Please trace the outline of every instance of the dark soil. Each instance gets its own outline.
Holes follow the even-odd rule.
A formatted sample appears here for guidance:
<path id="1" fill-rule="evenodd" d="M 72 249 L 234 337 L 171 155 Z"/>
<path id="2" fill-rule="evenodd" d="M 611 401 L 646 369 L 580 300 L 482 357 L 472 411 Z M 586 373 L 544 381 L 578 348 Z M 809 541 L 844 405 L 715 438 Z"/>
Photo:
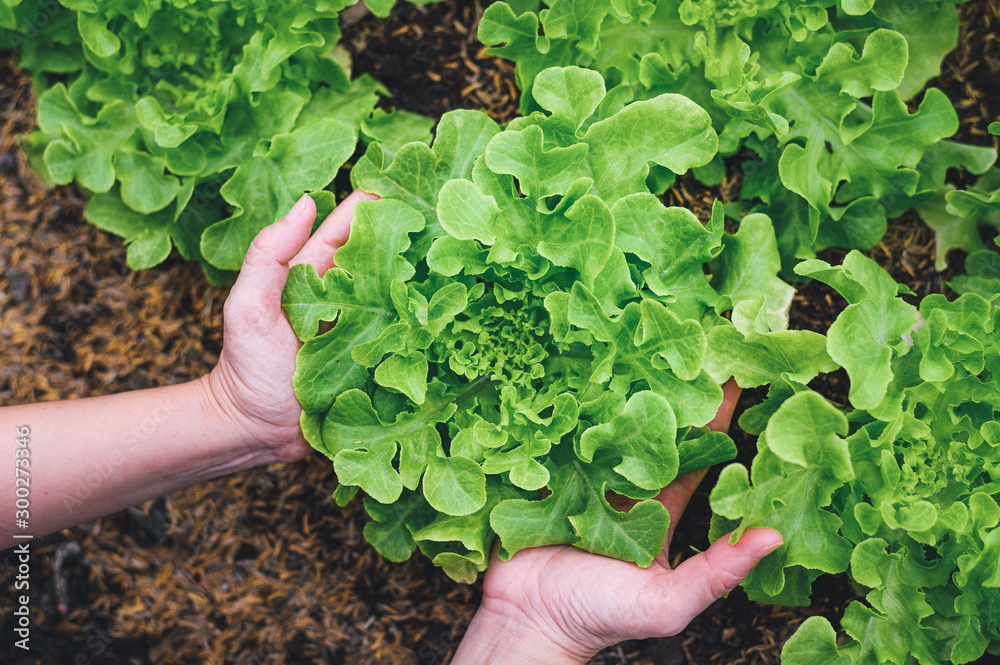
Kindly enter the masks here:
<path id="1" fill-rule="evenodd" d="M 445 112 L 461 108 L 486 110 L 498 122 L 505 123 L 516 115 L 519 97 L 512 63 L 484 54 L 485 48 L 476 37 L 479 16 L 487 2 L 465 1 L 420 7 L 400 2 L 385 21 L 369 16 L 345 31 L 344 44 L 352 56 L 354 74 L 367 72 L 384 83 L 392 93 L 391 104 L 438 119 Z"/>
<path id="2" fill-rule="evenodd" d="M 361 538 L 365 517 L 357 502 L 341 510 L 329 498 L 336 479 L 328 462 L 316 456 L 302 462 L 256 470 L 207 483 L 32 543 L 32 655 L 0 655 L 0 663 L 145 664 L 381 663 L 434 665 L 448 662 L 478 604 L 482 586 L 455 584 L 421 557 L 399 565 L 384 561 Z M 4 405 L 84 397 L 182 382 L 202 375 L 216 363 L 221 345 L 221 312 L 226 290 L 205 285 L 198 268 L 173 257 L 155 270 L 135 274 L 126 267 L 123 243 L 82 221 L 84 199 L 71 187 L 47 189 L 29 172 L 16 138 L 33 127 L 34 105 L 28 76 L 17 69 L 13 53 L 0 53 L 0 402 Z M 474 37 L 481 4 L 464 0 L 424 7 L 400 4 L 389 19 L 364 18 L 346 32 L 345 40 L 355 59 L 354 73 L 370 72 L 390 86 L 397 106 L 437 117 L 453 108 L 484 108 L 500 121 L 511 119 L 518 105 L 512 65 L 484 55 Z M 782 644 L 804 618 L 818 613 L 836 620 L 854 595 L 843 576 L 818 580 L 811 609 L 754 605 L 738 590 L 709 609 L 678 637 L 621 644 L 600 654 L 594 664 L 776 664 Z M 998 0 L 978 0 L 962 6 L 963 36 L 937 84 L 953 98 L 962 117 L 960 139 L 989 145 L 986 125 L 1000 116 L 1000 47 L 996 34 L 1000 13 Z M 932 235 L 914 216 L 894 221 L 884 242 L 869 254 L 918 294 L 944 292 L 948 275 L 934 272 Z M 844 301 L 821 284 L 801 288 L 791 311 L 792 327 L 824 332 Z M 693 499 L 675 537 L 675 557 L 707 547 L 709 476 Z M 707 190 L 682 177 L 668 199 L 705 213 L 714 198 L 732 199 L 739 191 L 735 176 L 718 189 Z M 7 561 L 0 571 L 0 645 L 11 635 L 12 569 Z M 835 373 L 814 386 L 832 399 L 846 404 L 846 378 Z M 754 439 L 734 430 L 744 464 L 753 457 Z M 763 399 L 763 390 L 745 391 L 738 412 Z M 838 264 L 844 253 L 826 252 L 821 258 Z M 953 267 L 961 268 L 962 256 L 950 256 Z"/>

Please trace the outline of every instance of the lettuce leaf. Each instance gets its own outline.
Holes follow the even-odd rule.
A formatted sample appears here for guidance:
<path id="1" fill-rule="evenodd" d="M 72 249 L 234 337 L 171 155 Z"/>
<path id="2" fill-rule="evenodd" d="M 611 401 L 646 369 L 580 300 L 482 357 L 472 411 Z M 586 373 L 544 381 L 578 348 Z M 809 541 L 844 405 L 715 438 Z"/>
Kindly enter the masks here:
<path id="1" fill-rule="evenodd" d="M 948 262 L 948 252 L 956 248 L 970 253 L 986 249 L 983 237 L 985 232 L 990 232 L 994 235 L 1000 231 L 1000 169 L 992 168 L 972 185 L 964 189 L 957 189 L 947 184 L 936 196 L 916 209 L 923 220 L 935 232 L 935 263 L 938 270 L 944 270 Z"/>
<path id="2" fill-rule="evenodd" d="M 956 276 L 947 284 L 958 294 L 976 293 L 987 299 L 993 299 L 1000 291 L 1000 254 L 991 250 L 983 249 L 969 254 L 965 262 L 965 268 L 966 274 Z"/>

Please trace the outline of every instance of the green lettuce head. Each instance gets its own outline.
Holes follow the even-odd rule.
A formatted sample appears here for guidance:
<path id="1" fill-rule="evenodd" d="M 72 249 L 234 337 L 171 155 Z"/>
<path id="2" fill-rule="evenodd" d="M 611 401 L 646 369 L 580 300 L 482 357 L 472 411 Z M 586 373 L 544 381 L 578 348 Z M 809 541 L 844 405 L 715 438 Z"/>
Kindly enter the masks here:
<path id="1" fill-rule="evenodd" d="M 225 271 L 238 270 L 253 237 L 292 205 L 301 192 L 324 189 L 355 150 L 361 129 L 376 136 L 390 131 L 385 115 L 370 115 L 383 87 L 366 75 L 351 81 L 344 54 L 335 49 L 341 37 L 338 13 L 352 1 L 283 2 L 188 0 L 35 3 L 0 0 L 0 41 L 21 48 L 21 64 L 33 72 L 38 92 L 38 129 L 26 138 L 24 146 L 34 168 L 46 180 L 55 184 L 75 183 L 91 196 L 85 217 L 96 226 L 123 237 L 128 245 L 128 263 L 134 270 L 157 266 L 176 247 L 185 259 L 200 261 L 211 279 L 225 282 Z M 395 123 L 428 126 L 410 114 L 396 114 Z"/>
<path id="2" fill-rule="evenodd" d="M 302 346 L 294 382 L 307 440 L 332 460 L 341 485 L 336 496 L 343 501 L 362 488 L 372 518 L 365 535 L 389 560 L 404 560 L 418 547 L 455 579 L 472 580 L 485 567 L 496 535 L 504 558 L 525 547 L 563 543 L 648 566 L 662 549 L 670 517 L 654 496 L 678 475 L 733 456 L 729 438 L 704 429 L 721 404 L 722 390 L 706 369 L 709 352 L 706 328 L 732 325 L 715 313 L 752 298 L 764 319 L 780 327 L 792 290 L 775 277 L 779 264 L 771 223 L 758 214 L 738 236 L 725 236 L 720 205 L 706 228 L 688 210 L 665 207 L 645 186 L 651 163 L 680 173 L 711 160 L 718 146 L 708 113 L 684 97 L 668 94 L 631 105 L 600 121 L 593 118 L 605 95 L 604 80 L 596 73 L 570 66 L 540 73 L 532 94 L 544 110 L 516 120 L 503 130 L 481 112 L 457 111 L 443 116 L 433 144 L 409 143 L 390 159 L 375 142 L 352 171 L 354 184 L 383 198 L 358 204 L 349 241 L 337 253 L 337 266 L 321 278 L 310 265 L 292 268 L 282 303 Z M 604 495 L 611 491 L 638 501 L 627 513 L 613 508 Z M 704 269 L 725 248 L 733 255 L 711 278 Z M 336 323 L 317 337 L 321 321 Z M 745 239 L 760 234 L 751 252 Z"/>

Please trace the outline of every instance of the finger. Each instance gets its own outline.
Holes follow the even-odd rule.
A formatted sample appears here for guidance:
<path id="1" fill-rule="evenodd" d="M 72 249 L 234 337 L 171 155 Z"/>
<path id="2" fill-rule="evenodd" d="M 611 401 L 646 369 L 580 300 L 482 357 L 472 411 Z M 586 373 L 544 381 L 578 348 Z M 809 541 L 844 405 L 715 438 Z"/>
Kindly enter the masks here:
<path id="1" fill-rule="evenodd" d="M 665 553 L 667 552 L 677 525 L 692 496 L 707 472 L 707 468 L 689 473 L 677 478 L 669 485 L 661 491 L 657 498 L 667 509 L 670 516 L 670 524 L 665 542 L 664 555 L 660 563 L 668 567 Z M 723 401 L 719 408 L 715 417 L 707 425 L 711 430 L 724 432 L 728 430 L 734 410 L 742 390 L 731 378 L 723 387 Z"/>
<path id="2" fill-rule="evenodd" d="M 731 378 L 722 387 L 724 395 L 722 404 L 720 406 L 715 417 L 707 425 L 710 430 L 718 432 L 727 432 L 731 423 L 732 416 L 740 396 L 742 389 L 736 384 L 735 379 Z"/>
<path id="3" fill-rule="evenodd" d="M 360 201 L 367 200 L 377 200 L 379 196 L 359 190 L 355 190 L 331 212 L 297 255 L 291 260 L 290 265 L 296 265 L 306 263 L 314 266 L 321 277 L 334 265 L 334 252 L 348 240 L 355 205 Z"/>
<path id="4" fill-rule="evenodd" d="M 251 324 L 257 329 L 257 324 L 277 321 L 281 311 L 280 294 L 286 282 L 289 268 L 288 262 L 303 247 L 308 237 L 316 213 L 314 201 L 307 195 L 303 195 L 286 215 L 276 222 L 264 228 L 253 240 L 244 259 L 242 268 L 226 302 L 224 316 L 227 323 L 241 323 L 236 320 L 242 317 L 251 319 L 242 322 L 241 328 Z"/>
<path id="5" fill-rule="evenodd" d="M 670 544 L 677 525 L 695 491 L 709 469 L 705 468 L 678 477 L 659 493 L 657 499 L 667 508 L 670 518 L 668 533 L 665 542 L 665 553 Z"/>
<path id="6" fill-rule="evenodd" d="M 779 546 L 782 541 L 779 532 L 768 528 L 754 528 L 746 530 L 736 544 L 730 544 L 728 535 L 719 539 L 706 551 L 682 563 L 676 570 L 661 577 L 661 590 L 658 596 L 659 608 L 654 608 L 657 616 L 666 617 L 666 622 L 662 627 L 668 636 L 681 631 L 692 619 L 735 588 L 761 559 Z"/>

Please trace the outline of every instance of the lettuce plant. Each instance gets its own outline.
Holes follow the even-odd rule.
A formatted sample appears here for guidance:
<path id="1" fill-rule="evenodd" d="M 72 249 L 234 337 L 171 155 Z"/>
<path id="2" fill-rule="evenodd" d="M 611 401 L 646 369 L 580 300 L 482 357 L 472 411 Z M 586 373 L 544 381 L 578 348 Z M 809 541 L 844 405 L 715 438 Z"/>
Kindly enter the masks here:
<path id="1" fill-rule="evenodd" d="M 938 270 L 944 270 L 948 261 L 948 251 L 958 249 L 968 253 L 964 266 L 966 274 L 957 276 L 948 285 L 959 294 L 974 292 L 988 299 L 1000 292 L 1000 255 L 986 247 L 985 237 L 1000 234 L 1000 168 L 991 168 L 973 185 L 961 190 L 947 185 L 933 198 L 917 207 L 917 211 L 923 220 L 935 233 L 935 262 Z M 1000 122 L 993 122 L 989 127 L 989 133 L 1000 136 Z"/>
<path id="2" fill-rule="evenodd" d="M 906 291 L 870 260 L 853 251 L 839 267 L 815 259 L 801 263 L 795 270 L 834 287 L 849 303 L 828 331 L 828 356 L 848 371 L 852 411 L 846 413 L 803 386 L 773 397 L 741 424 L 760 431 L 758 452 L 749 471 L 739 464 L 726 467 L 712 493 L 713 537 L 751 526 L 770 526 L 782 532 L 786 542 L 756 567 L 744 584 L 750 598 L 760 601 L 794 605 L 808 604 L 812 582 L 821 574 L 846 572 L 865 591 L 864 600 L 850 603 L 840 624 L 848 639 L 839 641 L 827 618 L 810 617 L 783 647 L 783 664 L 967 663 L 1000 650 L 1000 394 L 1000 298 L 968 293 L 951 302 L 939 295 L 924 297 L 918 309 L 897 297 Z"/>
<path id="3" fill-rule="evenodd" d="M 649 566 L 662 547 L 669 517 L 654 495 L 675 476 L 731 457 L 736 452 L 727 436 L 705 430 L 721 402 L 722 390 L 706 369 L 707 330 L 732 325 L 717 314 L 751 299 L 771 327 L 782 328 L 792 289 L 776 277 L 779 263 L 770 220 L 758 214 L 735 237 L 724 233 L 721 205 L 705 227 L 686 209 L 665 207 L 645 186 L 651 163 L 679 173 L 712 160 L 718 141 L 707 112 L 682 96 L 667 94 L 631 105 L 605 118 L 594 115 L 605 99 L 604 80 L 594 72 L 570 66 L 540 72 L 531 93 L 542 110 L 515 120 L 502 130 L 482 112 L 454 111 L 442 117 L 433 144 L 410 142 L 391 157 L 376 141 L 352 170 L 354 184 L 383 198 L 357 207 L 349 241 L 337 252 L 337 266 L 321 277 L 309 266 L 293 267 L 283 297 L 284 308 L 302 344 L 293 385 L 303 407 L 302 428 L 311 444 L 331 459 L 341 484 L 335 497 L 347 501 L 361 488 L 372 521 L 364 531 L 369 541 L 390 560 L 406 560 L 417 547 L 455 579 L 471 580 L 485 567 L 496 535 L 504 558 L 525 547 L 563 543 Z M 638 501 L 627 511 L 611 506 L 608 491 Z"/>
<path id="4" fill-rule="evenodd" d="M 940 90 L 928 89 L 912 113 L 905 104 L 939 71 L 942 57 L 956 45 L 958 17 L 953 3 L 834 0 L 766 0 L 745 2 L 677 0 L 624 3 L 607 0 L 553 0 L 545 10 L 518 13 L 503 1 L 487 8 L 478 32 L 492 52 L 516 62 L 518 82 L 527 94 L 541 68 L 557 64 L 586 66 L 602 73 L 610 89 L 603 111 L 610 114 L 628 102 L 668 92 L 686 95 L 709 111 L 721 139 L 719 159 L 694 173 L 707 184 L 718 184 L 724 172 L 722 158 L 749 148 L 758 158 L 743 165 L 742 203 L 728 211 L 735 216 L 753 210 L 766 212 L 774 219 L 786 272 L 798 258 L 808 258 L 824 247 L 869 248 L 885 234 L 886 220 L 933 196 L 943 184 L 947 168 L 962 168 L 981 174 L 996 160 L 995 151 L 946 141 L 958 128 L 958 116 Z M 530 94 L 521 98 L 524 111 L 534 108 Z"/>
<path id="5" fill-rule="evenodd" d="M 943 270 L 947 264 L 947 254 L 952 248 L 974 253 L 985 249 L 984 234 L 989 232 L 993 235 L 1000 231 L 1000 169 L 993 167 L 968 188 L 960 189 L 947 185 L 933 198 L 918 206 L 917 210 L 923 220 L 935 233 L 935 262 L 938 269 Z"/>
<path id="6" fill-rule="evenodd" d="M 75 182 L 91 196 L 85 215 L 92 223 L 126 239 L 129 265 L 138 270 L 161 263 L 175 246 L 186 260 L 200 260 L 210 278 L 224 280 L 224 271 L 238 269 L 251 239 L 305 191 L 324 189 L 355 150 L 360 127 L 380 136 L 393 129 L 386 125 L 416 122 L 410 114 L 395 114 L 391 123 L 369 116 L 383 88 L 367 75 L 351 81 L 344 53 L 335 50 L 340 37 L 338 14 L 350 1 L 281 2 L 193 0 L 36 3 L 0 0 L 0 28 L 6 28 L 5 42 L 21 47 L 21 63 L 35 74 L 38 91 L 38 128 L 24 143 L 33 166 L 45 180 L 59 184 Z"/>
<path id="7" fill-rule="evenodd" d="M 976 293 L 987 299 L 992 299 L 995 295 L 1000 294 L 1000 254 L 994 251 L 983 249 L 970 253 L 965 260 L 965 274 L 957 276 L 949 282 L 948 286 L 958 294 Z"/>

